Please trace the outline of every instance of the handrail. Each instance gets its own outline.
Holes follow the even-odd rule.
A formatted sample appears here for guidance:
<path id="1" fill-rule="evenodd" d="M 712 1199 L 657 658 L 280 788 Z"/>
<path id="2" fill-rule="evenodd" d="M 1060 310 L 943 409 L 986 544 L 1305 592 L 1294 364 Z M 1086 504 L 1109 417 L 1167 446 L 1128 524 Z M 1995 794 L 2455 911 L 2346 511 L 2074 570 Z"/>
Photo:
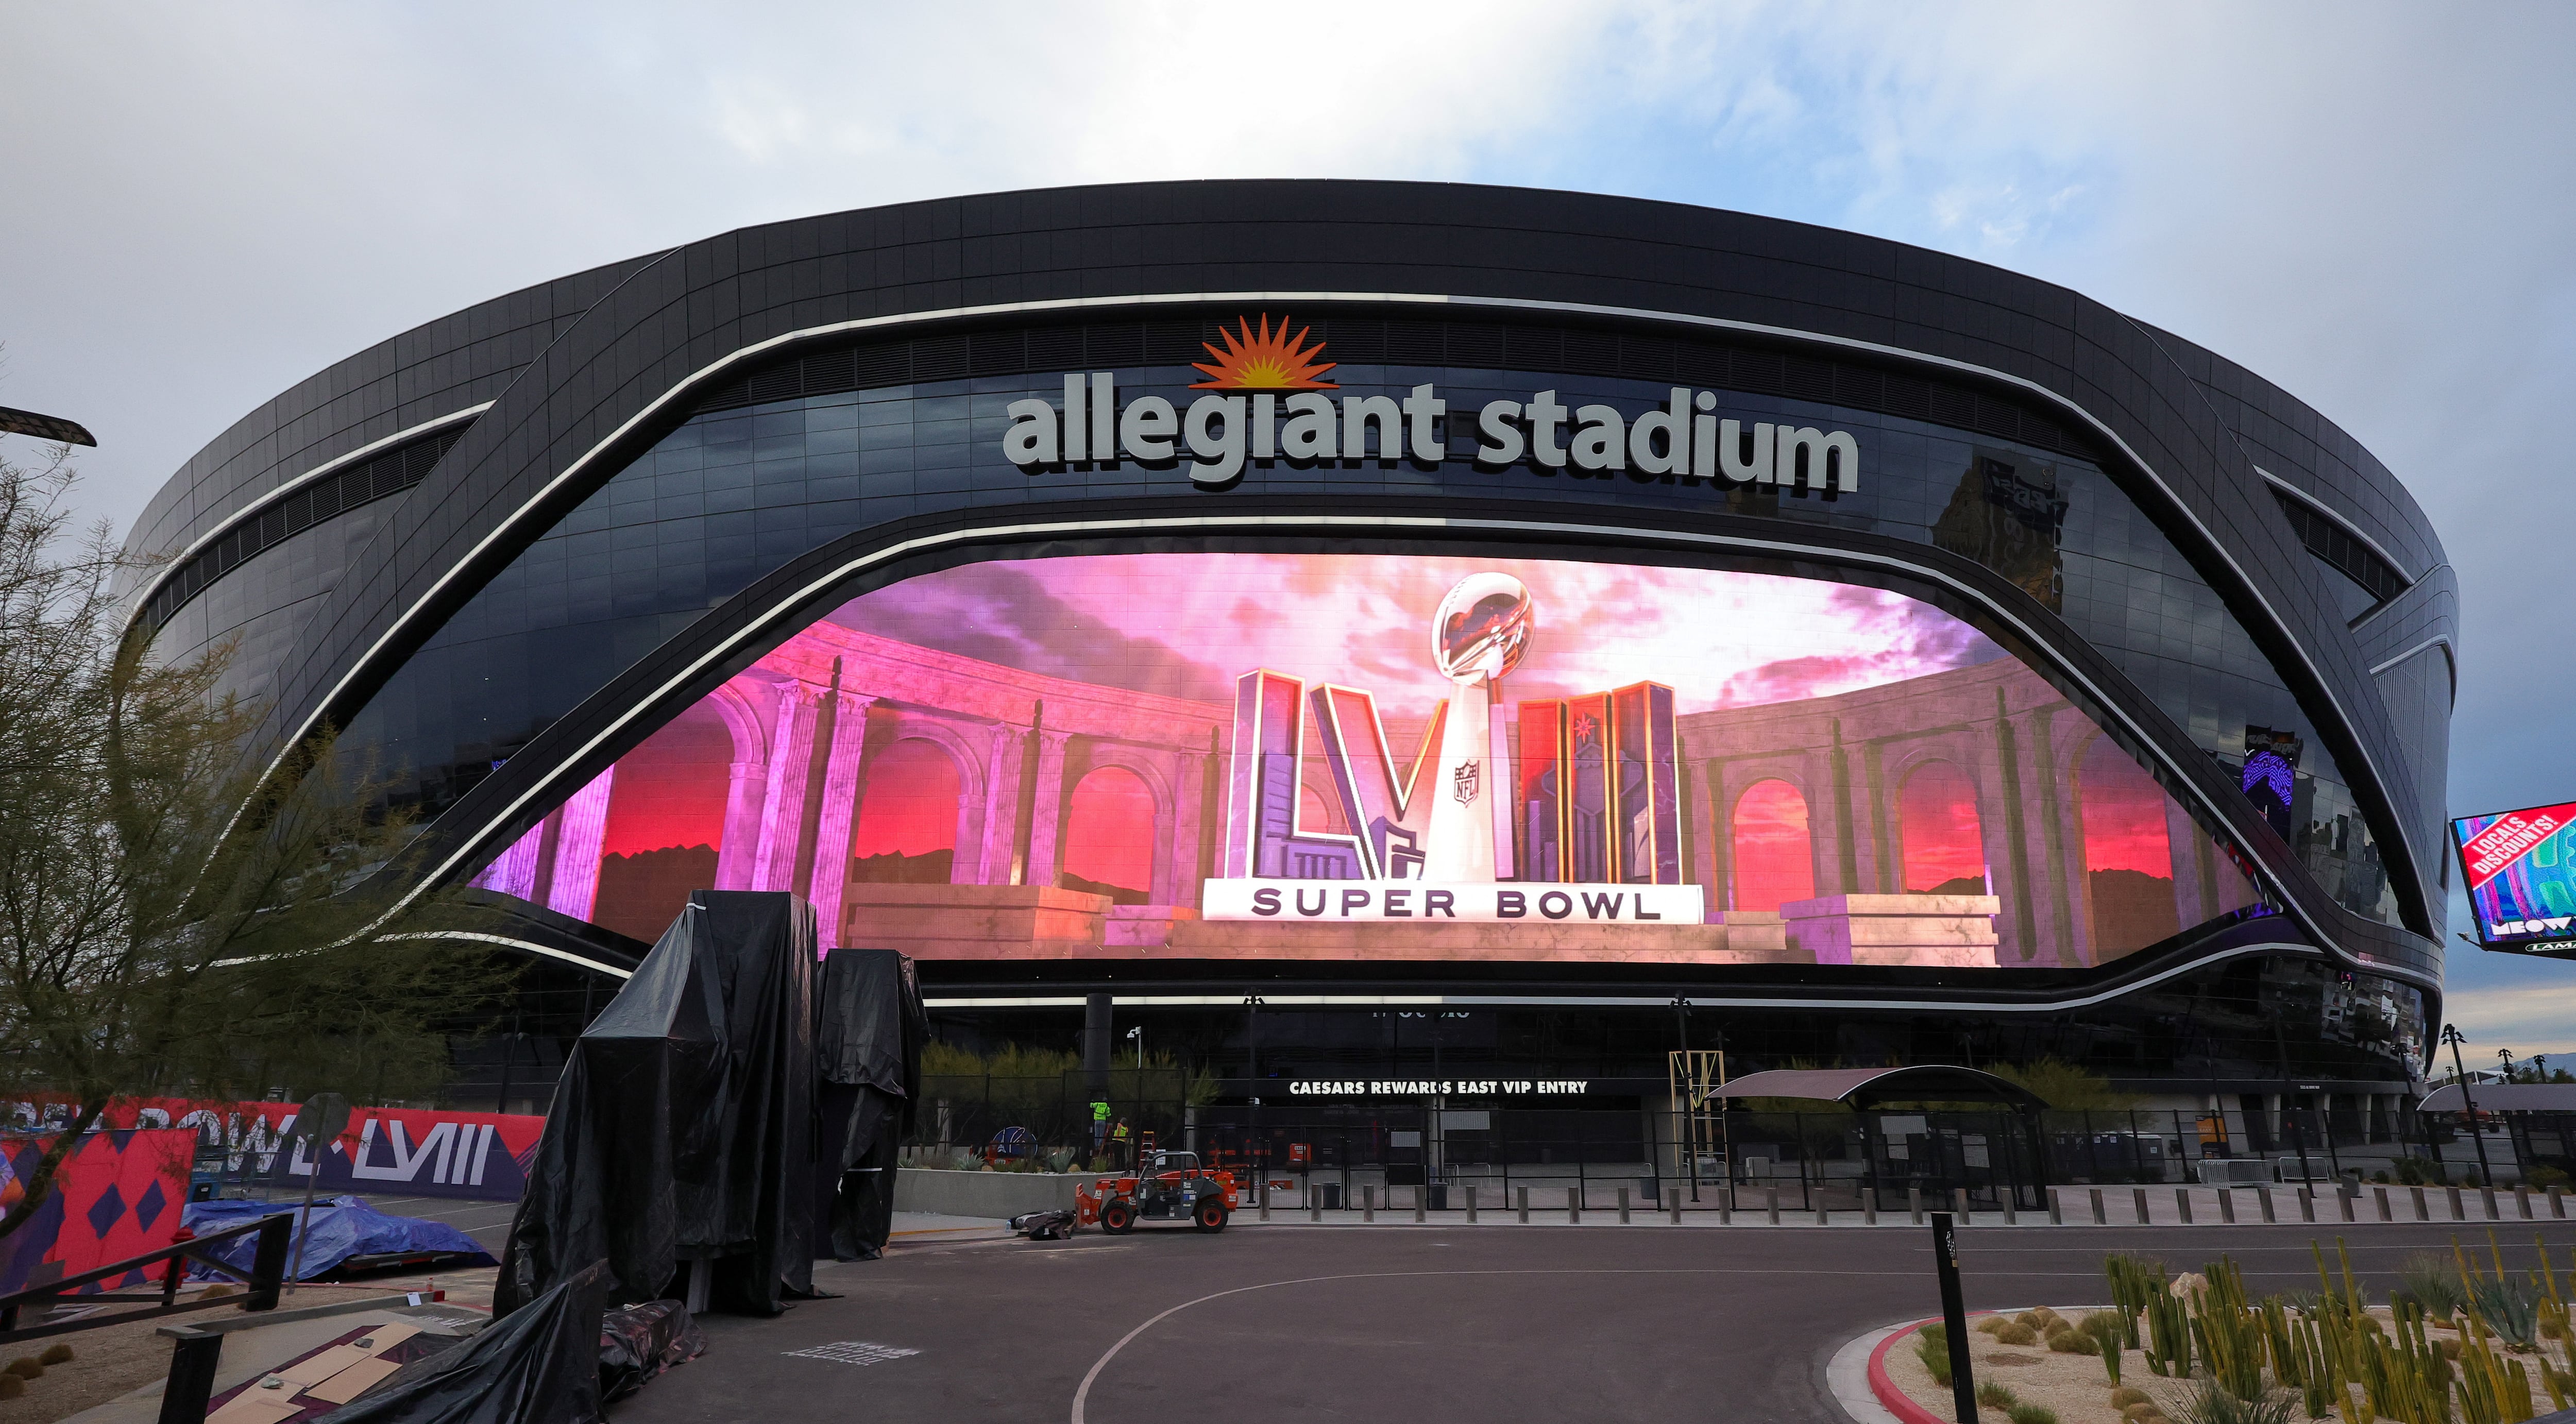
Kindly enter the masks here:
<path id="1" fill-rule="evenodd" d="M 278 1303 L 294 1221 L 293 1212 L 282 1212 L 202 1237 L 195 1237 L 112 1264 L 0 1296 L 0 1344 L 203 1309 L 226 1303 L 230 1297 L 197 1300 L 184 1305 L 175 1301 L 185 1262 L 192 1260 L 250 1286 L 239 1307 L 247 1311 L 272 1310 Z M 169 1262 L 158 1294 L 104 1293 L 80 1297 L 83 1302 L 124 1303 L 159 1301 L 158 1308 L 23 1328 L 16 1327 L 22 1306 L 60 1299 L 83 1285 L 119 1276 L 164 1260 Z M 211 1255 L 216 1245 L 253 1232 L 259 1235 L 253 1266 L 247 1274 Z"/>

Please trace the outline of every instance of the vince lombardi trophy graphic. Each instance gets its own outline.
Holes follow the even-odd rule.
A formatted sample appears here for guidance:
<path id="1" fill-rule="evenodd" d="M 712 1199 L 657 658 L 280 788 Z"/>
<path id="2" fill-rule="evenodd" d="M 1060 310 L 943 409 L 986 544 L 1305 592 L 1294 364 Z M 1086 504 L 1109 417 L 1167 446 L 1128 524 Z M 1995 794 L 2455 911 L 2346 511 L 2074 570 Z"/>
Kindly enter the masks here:
<path id="1" fill-rule="evenodd" d="M 1439 605 L 1431 634 L 1435 668 L 1456 686 L 1443 731 L 1429 823 L 1423 879 L 1433 882 L 1490 883 L 1496 879 L 1495 825 L 1490 798 L 1504 794 L 1508 776 L 1492 743 L 1491 705 L 1496 682 L 1515 668 L 1527 646 L 1533 615 L 1531 595 L 1519 580 L 1496 571 L 1469 575 L 1450 590 Z"/>

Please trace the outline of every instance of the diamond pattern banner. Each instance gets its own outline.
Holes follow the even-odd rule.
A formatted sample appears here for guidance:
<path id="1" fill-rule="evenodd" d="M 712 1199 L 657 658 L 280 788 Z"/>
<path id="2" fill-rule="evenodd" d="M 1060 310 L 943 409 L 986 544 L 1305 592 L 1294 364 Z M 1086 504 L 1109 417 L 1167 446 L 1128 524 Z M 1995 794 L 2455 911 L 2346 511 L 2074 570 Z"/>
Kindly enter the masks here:
<path id="1" fill-rule="evenodd" d="M 0 1295 L 59 1279 L 168 1245 L 177 1222 L 169 1207 L 185 1198 L 197 1133 L 186 1128 L 106 1130 L 89 1134 L 64 1163 L 44 1204 L 20 1229 L 0 1240 Z M 53 1135 L 0 1134 L 0 1211 L 19 1200 Z M 85 1287 L 85 1293 L 142 1284 L 145 1272 L 129 1272 L 125 1278 Z"/>

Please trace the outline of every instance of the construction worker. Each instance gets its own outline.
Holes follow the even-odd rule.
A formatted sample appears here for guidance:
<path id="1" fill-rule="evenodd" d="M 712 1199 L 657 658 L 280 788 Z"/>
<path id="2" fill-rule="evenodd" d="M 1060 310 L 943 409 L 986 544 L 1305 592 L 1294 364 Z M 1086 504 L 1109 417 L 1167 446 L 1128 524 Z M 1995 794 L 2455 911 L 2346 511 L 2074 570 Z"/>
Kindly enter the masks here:
<path id="1" fill-rule="evenodd" d="M 1122 1117 L 1115 1120 L 1109 1133 L 1110 1157 L 1113 1168 L 1131 1167 L 1131 1134 L 1128 1122 Z"/>

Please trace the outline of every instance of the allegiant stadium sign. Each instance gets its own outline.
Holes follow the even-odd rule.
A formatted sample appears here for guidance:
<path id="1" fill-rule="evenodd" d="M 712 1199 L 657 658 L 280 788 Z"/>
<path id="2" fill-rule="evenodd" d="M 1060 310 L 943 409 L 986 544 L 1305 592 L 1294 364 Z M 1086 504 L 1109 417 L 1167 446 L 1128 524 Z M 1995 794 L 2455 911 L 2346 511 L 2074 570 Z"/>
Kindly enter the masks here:
<path id="1" fill-rule="evenodd" d="M 1183 407 L 1164 395 L 1141 394 L 1122 401 L 1114 373 L 1065 373 L 1061 402 L 1032 398 L 1011 402 L 1002 446 L 1011 463 L 1027 472 L 1128 460 L 1150 466 L 1186 462 L 1196 484 L 1217 489 L 1236 483 L 1250 461 L 1302 464 L 1372 459 L 1438 466 L 1448 458 L 1449 406 L 1432 383 L 1414 385 L 1405 396 L 1326 395 L 1340 386 L 1321 378 L 1335 363 L 1321 362 L 1322 344 L 1265 318 L 1206 346 L 1212 361 L 1193 364 L 1210 378 L 1189 388 L 1205 392 Z M 1718 418 L 1716 392 L 1675 386 L 1664 405 L 1632 412 L 1604 404 L 1564 405 L 1554 389 L 1535 391 L 1527 400 L 1490 400 L 1477 411 L 1475 465 L 1493 468 L 1530 464 L 1542 474 L 1722 485 L 1783 485 L 1847 491 L 1858 489 L 1859 443 L 1846 431 Z"/>

